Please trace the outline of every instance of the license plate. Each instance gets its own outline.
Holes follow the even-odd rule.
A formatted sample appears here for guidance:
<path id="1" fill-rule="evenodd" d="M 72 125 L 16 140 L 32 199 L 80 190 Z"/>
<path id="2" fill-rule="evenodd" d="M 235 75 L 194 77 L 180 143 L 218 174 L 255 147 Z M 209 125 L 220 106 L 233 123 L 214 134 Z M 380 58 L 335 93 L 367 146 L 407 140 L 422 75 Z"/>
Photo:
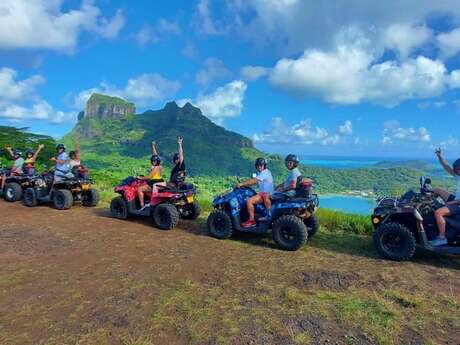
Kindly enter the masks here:
<path id="1" fill-rule="evenodd" d="M 82 190 L 87 191 L 91 188 L 90 187 L 89 184 L 83 184 L 82 186 Z"/>
<path id="2" fill-rule="evenodd" d="M 194 197 L 192 196 L 187 196 L 187 202 L 189 203 L 193 203 L 194 199 Z"/>

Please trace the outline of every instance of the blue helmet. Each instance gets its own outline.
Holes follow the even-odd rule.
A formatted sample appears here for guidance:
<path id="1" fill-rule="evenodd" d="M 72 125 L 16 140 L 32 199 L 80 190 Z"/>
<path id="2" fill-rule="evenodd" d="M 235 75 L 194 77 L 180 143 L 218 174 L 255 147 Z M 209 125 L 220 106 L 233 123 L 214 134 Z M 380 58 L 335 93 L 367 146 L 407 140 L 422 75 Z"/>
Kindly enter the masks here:
<path id="1" fill-rule="evenodd" d="M 16 159 L 17 158 L 21 157 L 23 153 L 22 152 L 22 151 L 18 149 L 14 149 L 13 151 L 13 155 Z"/>

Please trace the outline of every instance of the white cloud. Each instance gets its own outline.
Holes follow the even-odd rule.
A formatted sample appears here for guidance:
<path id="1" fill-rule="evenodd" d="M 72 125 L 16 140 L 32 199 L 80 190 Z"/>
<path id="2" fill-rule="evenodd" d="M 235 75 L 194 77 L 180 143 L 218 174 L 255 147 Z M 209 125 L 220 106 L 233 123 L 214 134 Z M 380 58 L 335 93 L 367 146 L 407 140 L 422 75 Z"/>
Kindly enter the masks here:
<path id="1" fill-rule="evenodd" d="M 449 83 L 451 88 L 460 88 L 460 70 L 455 70 L 451 72 L 450 77 Z"/>
<path id="2" fill-rule="evenodd" d="M 196 9 L 196 15 L 197 21 L 195 25 L 201 34 L 210 35 L 220 35 L 224 34 L 228 32 L 228 28 L 223 28 L 218 21 L 215 21 L 212 15 L 211 5 L 209 0 L 199 0 Z"/>
<path id="3" fill-rule="evenodd" d="M 223 80 L 231 78 L 232 73 L 228 70 L 223 61 L 215 58 L 207 58 L 204 63 L 204 68 L 198 71 L 195 77 L 196 82 L 201 85 L 205 86 L 217 80 Z"/>
<path id="4" fill-rule="evenodd" d="M 269 69 L 264 67 L 258 66 L 245 66 L 240 70 L 240 74 L 243 79 L 247 81 L 254 81 L 264 76 L 268 75 L 269 71 Z"/>
<path id="5" fill-rule="evenodd" d="M 348 120 L 335 131 L 330 132 L 326 129 L 321 127 L 313 126 L 311 118 L 303 120 L 298 123 L 291 126 L 287 125 L 281 117 L 275 117 L 271 119 L 271 124 L 263 133 L 255 134 L 253 136 L 253 140 L 257 143 L 280 145 L 294 144 L 295 145 L 309 145 L 313 144 L 326 145 L 336 145 L 346 141 L 346 137 L 352 134 L 352 124 Z"/>
<path id="6" fill-rule="evenodd" d="M 441 52 L 441 56 L 448 58 L 456 55 L 460 50 L 460 27 L 446 33 L 440 33 L 437 37 L 437 43 Z"/>
<path id="7" fill-rule="evenodd" d="M 421 46 L 432 38 L 432 30 L 424 26 L 413 26 L 406 24 L 392 24 L 386 28 L 383 33 L 383 43 L 385 47 L 398 52 L 404 58 L 408 57 L 413 49 Z"/>
<path id="8" fill-rule="evenodd" d="M 62 0 L 47 1 L 43 0 L 28 1 L 24 0 L 3 0 L 0 6 L 0 48 L 9 49 L 36 48 L 53 49 L 67 51 L 72 51 L 75 47 L 82 31 L 86 31 L 103 38 L 113 38 L 117 37 L 125 22 L 124 16 L 119 9 L 111 19 L 102 16 L 100 9 L 89 0 L 84 0 L 79 9 L 74 9 L 62 12 Z"/>
<path id="9" fill-rule="evenodd" d="M 159 41 L 159 39 L 155 33 L 153 29 L 153 28 L 148 25 L 144 25 L 138 32 L 134 34 L 134 38 L 136 41 L 140 46 L 144 46 L 150 43 L 155 43 Z"/>
<path id="10" fill-rule="evenodd" d="M 413 128 L 405 128 L 401 127 L 399 121 L 394 120 L 384 122 L 384 127 L 383 131 L 382 142 L 384 144 L 391 144 L 395 142 L 407 142 L 430 143 L 431 141 L 431 136 L 429 132 L 425 127 Z"/>
<path id="11" fill-rule="evenodd" d="M 203 114 L 218 124 L 222 124 L 225 119 L 226 118 L 239 116 L 243 109 L 243 102 L 245 93 L 247 86 L 243 81 L 235 80 L 221 87 L 219 87 L 213 92 L 209 94 L 199 94 L 195 102 L 195 103 L 201 110 Z"/>
<path id="12" fill-rule="evenodd" d="M 26 79 L 22 80 L 16 80 L 17 76 L 17 72 L 13 69 L 2 67 L 4 68 L 0 68 L 0 104 L 8 102 L 34 98 L 36 95 L 36 87 L 41 84 L 45 81 L 43 77 L 39 75 L 34 75 Z"/>
<path id="13" fill-rule="evenodd" d="M 167 33 L 175 35 L 179 35 L 183 32 L 178 22 L 174 21 L 168 21 L 168 20 L 164 18 L 160 18 L 157 24 L 157 31 L 161 33 Z"/>
<path id="14" fill-rule="evenodd" d="M 170 21 L 164 18 L 160 18 L 154 26 L 148 24 L 144 24 L 139 31 L 134 34 L 134 39 L 140 46 L 144 46 L 151 43 L 156 43 L 168 35 L 179 35 L 183 32 L 178 22 Z"/>
<path id="15" fill-rule="evenodd" d="M 459 143 L 459 141 L 451 136 L 450 136 L 445 140 L 440 142 L 440 147 L 444 148 L 442 149 L 453 148 L 458 147 Z"/>
<path id="16" fill-rule="evenodd" d="M 156 102 L 162 101 L 167 99 L 171 99 L 174 94 L 179 90 L 181 86 L 180 82 L 166 79 L 159 74 L 156 73 L 152 74 L 145 74 L 129 79 L 124 87 L 120 89 L 113 85 L 103 82 L 97 87 L 81 91 L 74 99 L 74 104 L 77 109 L 83 109 L 87 101 L 92 93 L 96 92 L 123 98 L 136 104 L 136 106 L 146 106 Z"/>

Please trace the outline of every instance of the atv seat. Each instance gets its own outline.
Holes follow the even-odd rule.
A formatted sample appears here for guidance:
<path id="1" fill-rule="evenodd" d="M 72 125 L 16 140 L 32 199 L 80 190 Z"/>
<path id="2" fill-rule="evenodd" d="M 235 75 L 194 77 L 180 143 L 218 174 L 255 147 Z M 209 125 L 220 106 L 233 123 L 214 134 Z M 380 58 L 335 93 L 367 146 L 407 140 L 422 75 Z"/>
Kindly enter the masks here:
<path id="1" fill-rule="evenodd" d="M 282 202 L 293 198 L 295 197 L 286 193 L 276 192 L 271 195 L 271 200 L 274 202 Z"/>

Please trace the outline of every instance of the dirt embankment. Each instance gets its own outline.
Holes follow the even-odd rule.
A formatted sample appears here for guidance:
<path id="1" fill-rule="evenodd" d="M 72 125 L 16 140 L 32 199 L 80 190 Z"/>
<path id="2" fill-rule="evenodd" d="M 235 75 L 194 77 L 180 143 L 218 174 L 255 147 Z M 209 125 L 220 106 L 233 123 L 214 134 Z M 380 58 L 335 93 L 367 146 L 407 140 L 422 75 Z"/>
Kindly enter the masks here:
<path id="1" fill-rule="evenodd" d="M 181 222 L 178 229 L 163 231 L 153 228 L 148 219 L 121 221 L 109 218 L 105 210 L 76 207 L 68 211 L 61 212 L 45 207 L 29 209 L 19 204 L 10 204 L 0 201 L 0 344 L 43 344 L 284 344 L 424 344 L 430 342 L 444 344 L 460 344 L 460 263 L 459 259 L 418 255 L 413 262 L 397 263 L 380 260 L 375 253 L 368 238 L 338 233 L 321 233 L 300 251 L 292 253 L 276 249 L 269 237 L 238 236 L 235 240 L 219 241 L 205 235 L 203 221 Z"/>

